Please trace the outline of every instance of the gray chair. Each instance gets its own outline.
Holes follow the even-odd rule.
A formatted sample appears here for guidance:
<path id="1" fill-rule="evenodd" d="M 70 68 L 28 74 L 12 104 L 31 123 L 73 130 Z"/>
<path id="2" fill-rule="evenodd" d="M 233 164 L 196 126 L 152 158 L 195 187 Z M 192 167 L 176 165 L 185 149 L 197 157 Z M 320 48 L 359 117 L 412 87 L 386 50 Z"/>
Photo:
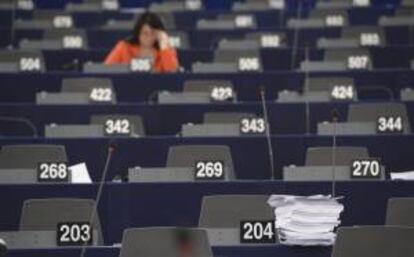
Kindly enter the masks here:
<path id="1" fill-rule="evenodd" d="M 66 93 L 84 93 L 90 95 L 95 88 L 110 89 L 112 93 L 111 94 L 111 103 L 117 103 L 116 97 L 116 93 L 112 83 L 112 80 L 108 78 L 97 78 L 91 77 L 89 78 L 71 78 L 63 79 L 62 82 L 61 92 Z"/>
<path id="2" fill-rule="evenodd" d="M 366 226 L 362 227 L 342 227 L 338 229 L 336 242 L 333 248 L 332 257 L 403 257 L 414 256 L 414 244 L 411 242 L 414 237 L 414 228 L 405 227 L 383 226 Z"/>
<path id="3" fill-rule="evenodd" d="M 2 147 L 0 154 L 0 169 L 36 169 L 39 162 L 66 162 L 68 161 L 66 153 L 64 146 L 58 145 L 37 145 L 6 145 Z"/>
<path id="4" fill-rule="evenodd" d="M 205 113 L 203 117 L 203 123 L 208 124 L 230 124 L 234 123 L 239 124 L 241 119 L 244 118 L 253 118 L 257 117 L 257 115 L 252 113 L 234 112 L 208 112 L 210 113 Z"/>
<path id="5" fill-rule="evenodd" d="M 44 199 L 32 199 L 24 201 L 20 219 L 19 230 L 25 231 L 30 230 L 28 231 L 44 230 L 55 231 L 58 223 L 65 222 L 87 222 L 91 221 L 92 215 L 94 213 L 95 201 L 91 199 L 61 198 L 46 198 Z M 94 219 L 92 222 L 92 228 L 98 232 L 98 243 L 99 245 L 103 244 L 103 239 L 100 221 L 98 213 L 95 213 Z"/>
<path id="6" fill-rule="evenodd" d="M 180 243 L 191 246 L 192 252 L 190 256 L 193 257 L 214 257 L 207 237 L 206 231 L 199 229 L 185 229 L 170 227 L 157 227 L 155 228 L 132 228 L 124 230 L 122 241 L 122 246 L 120 252 L 120 257 L 171 257 L 184 256 L 180 251 Z"/>
<path id="7" fill-rule="evenodd" d="M 376 123 L 379 116 L 401 116 L 403 120 L 404 133 L 410 133 L 411 129 L 409 120 L 407 110 L 405 105 L 401 103 L 356 103 L 349 106 L 348 117 L 348 122 L 372 122 Z"/>
<path id="8" fill-rule="evenodd" d="M 131 135 L 129 136 L 137 136 L 144 137 L 146 134 L 144 124 L 141 116 L 137 115 L 115 114 L 110 114 L 106 115 L 93 115 L 91 118 L 90 123 L 93 124 L 103 125 L 105 130 L 105 124 L 107 120 L 128 120 L 131 127 Z"/>
<path id="9" fill-rule="evenodd" d="M 87 35 L 85 31 L 81 29 L 54 29 L 52 30 L 46 30 L 43 35 L 43 39 L 46 40 L 60 41 L 62 43 L 62 47 L 65 48 L 73 48 L 88 49 L 88 40 Z M 71 46 L 70 42 L 65 42 L 66 40 L 71 41 L 66 39 L 80 39 L 81 45 L 80 47 L 75 47 Z"/>
<path id="10" fill-rule="evenodd" d="M 45 72 L 46 70 L 45 62 L 43 54 L 39 51 L 33 50 L 2 50 L 0 53 L 0 72 L 4 71 L 11 72 Z"/>
<path id="11" fill-rule="evenodd" d="M 388 200 L 386 219 L 385 224 L 393 226 L 405 226 L 414 227 L 414 198 L 392 198 Z"/>
<path id="12" fill-rule="evenodd" d="M 364 48 L 359 48 L 355 49 L 329 49 L 325 51 L 324 61 L 325 60 L 326 61 L 343 62 L 348 64 L 348 68 L 351 69 L 372 69 L 373 67 L 372 58 L 370 53 L 368 49 Z M 352 68 L 350 63 L 352 58 L 363 58 L 361 57 L 367 58 L 367 60 L 366 64 L 359 68 Z"/>
<path id="13" fill-rule="evenodd" d="M 344 27 L 342 30 L 342 38 L 353 38 L 360 39 L 361 35 L 364 34 L 374 34 L 378 36 L 379 42 L 378 46 L 385 46 L 386 44 L 386 39 L 384 29 L 380 27 L 370 26 L 359 26 L 355 27 Z"/>
<path id="14" fill-rule="evenodd" d="M 364 159 L 369 158 L 368 148 L 364 147 L 352 147 L 342 146 L 336 148 L 336 165 L 341 166 L 349 166 L 353 160 L 358 159 Z M 305 166 L 332 166 L 332 147 L 311 147 L 307 149 L 306 156 Z"/>
<path id="15" fill-rule="evenodd" d="M 247 33 L 245 37 L 247 39 L 253 39 L 259 42 L 260 42 L 260 46 L 263 48 L 272 48 L 283 47 L 287 46 L 288 39 L 286 33 L 278 32 L 271 33 L 259 32 L 253 32 L 251 33 Z"/>
<path id="16" fill-rule="evenodd" d="M 211 96 L 212 91 L 213 92 L 214 88 L 231 88 L 232 96 L 232 101 L 237 101 L 237 94 L 235 91 L 233 83 L 231 81 L 223 80 L 189 80 L 184 82 L 183 88 L 183 92 L 190 93 L 205 93 Z"/>
<path id="17" fill-rule="evenodd" d="M 343 24 L 335 23 L 338 26 L 348 26 L 349 24 L 349 20 L 348 13 L 346 10 L 336 9 L 338 10 L 332 9 L 315 9 L 310 12 L 309 18 L 314 19 L 322 19 L 324 20 L 326 25 L 329 26 L 333 25 L 332 23 L 330 24 L 328 20 L 333 17 L 336 17 L 337 19 L 341 19 L 342 23 Z"/>
<path id="18" fill-rule="evenodd" d="M 230 147 L 222 145 L 180 145 L 178 146 L 172 146 L 169 148 L 166 167 L 194 167 L 196 161 L 223 161 L 225 167 L 228 172 L 227 177 L 231 180 L 236 178 Z"/>
<path id="19" fill-rule="evenodd" d="M 201 209 L 198 226 L 204 228 L 240 228 L 240 221 L 265 221 L 274 220 L 274 214 L 272 208 L 267 203 L 269 196 L 265 195 L 215 195 L 211 196 L 204 196 Z"/>
<path id="20" fill-rule="evenodd" d="M 308 83 L 309 91 L 331 91 L 334 86 L 337 86 L 350 85 L 354 87 L 355 85 L 354 79 L 351 77 L 311 77 L 307 79 Z M 305 84 L 304 87 L 305 89 Z"/>
<path id="21" fill-rule="evenodd" d="M 220 50 L 220 49 L 215 51 L 214 56 L 214 62 L 219 63 L 235 63 L 240 71 L 262 71 L 262 63 L 260 53 L 258 50 Z M 246 64 L 246 68 L 243 68 L 242 62 L 245 62 L 245 60 L 251 60 L 255 62 L 255 67 Z"/>

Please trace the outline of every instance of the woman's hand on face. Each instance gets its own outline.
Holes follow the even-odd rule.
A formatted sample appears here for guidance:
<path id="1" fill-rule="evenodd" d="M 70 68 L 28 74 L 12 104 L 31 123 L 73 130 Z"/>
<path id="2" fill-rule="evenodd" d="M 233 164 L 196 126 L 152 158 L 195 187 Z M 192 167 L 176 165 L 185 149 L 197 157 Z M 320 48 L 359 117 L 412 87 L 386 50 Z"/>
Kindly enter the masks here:
<path id="1" fill-rule="evenodd" d="M 156 37 L 157 39 L 161 50 L 166 49 L 171 47 L 170 45 L 169 38 L 168 34 L 164 31 L 162 30 L 158 30 L 154 33 L 156 33 Z"/>

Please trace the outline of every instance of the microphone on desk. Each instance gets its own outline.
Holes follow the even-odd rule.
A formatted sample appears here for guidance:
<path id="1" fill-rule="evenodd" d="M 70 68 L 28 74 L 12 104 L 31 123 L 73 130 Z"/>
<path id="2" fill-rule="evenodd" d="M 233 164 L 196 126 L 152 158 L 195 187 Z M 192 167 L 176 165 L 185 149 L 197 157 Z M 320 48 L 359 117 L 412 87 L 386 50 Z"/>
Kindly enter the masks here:
<path id="1" fill-rule="evenodd" d="M 331 114 L 332 120 L 333 129 L 332 138 L 332 184 L 331 193 L 332 197 L 335 197 L 336 195 L 336 156 L 337 144 L 336 140 L 337 134 L 336 128 L 339 114 L 337 109 L 333 109 Z"/>
<path id="2" fill-rule="evenodd" d="M 299 33 L 299 28 L 295 26 L 293 32 L 292 52 L 291 59 L 291 69 L 292 71 L 295 67 L 295 63 L 297 54 L 298 47 Z M 295 19 L 299 20 L 301 17 L 301 15 L 303 7 L 303 1 L 305 0 L 299 0 L 298 3 L 297 12 L 295 18 Z"/>
<path id="3" fill-rule="evenodd" d="M 274 156 L 271 138 L 271 130 L 268 115 L 265 96 L 265 88 L 264 86 L 260 86 L 259 91 L 260 89 L 260 97 L 262 108 L 263 116 L 265 124 L 266 140 L 267 140 L 268 152 L 270 168 L 270 176 L 271 180 L 275 180 L 276 175 L 275 173 L 274 160 Z"/>
<path id="4" fill-rule="evenodd" d="M 309 94 L 310 90 L 309 89 L 309 70 L 307 66 L 309 61 L 309 49 L 307 45 L 305 47 L 305 77 L 304 81 L 305 83 L 304 87 L 305 86 L 304 90 L 305 90 L 304 94 L 305 98 L 305 116 L 306 134 L 310 135 L 310 111 Z"/>
<path id="5" fill-rule="evenodd" d="M 25 125 L 30 129 L 32 133 L 32 137 L 38 137 L 39 134 L 37 129 L 35 125 L 28 119 L 23 117 L 16 117 L 0 116 L 0 121 L 8 122 L 12 122 L 21 123 Z"/>
<path id="6" fill-rule="evenodd" d="M 98 208 L 99 204 L 102 194 L 110 164 L 113 156 L 116 150 L 116 147 L 115 142 L 112 138 L 107 145 L 107 150 L 104 168 L 100 179 L 99 182 L 98 190 L 95 199 L 95 204 L 90 217 L 89 222 L 91 226 L 92 230 L 92 234 L 93 232 L 93 227 L 94 221 L 98 212 Z M 85 243 L 81 249 L 80 257 L 84 257 L 86 252 L 87 247 Z"/>

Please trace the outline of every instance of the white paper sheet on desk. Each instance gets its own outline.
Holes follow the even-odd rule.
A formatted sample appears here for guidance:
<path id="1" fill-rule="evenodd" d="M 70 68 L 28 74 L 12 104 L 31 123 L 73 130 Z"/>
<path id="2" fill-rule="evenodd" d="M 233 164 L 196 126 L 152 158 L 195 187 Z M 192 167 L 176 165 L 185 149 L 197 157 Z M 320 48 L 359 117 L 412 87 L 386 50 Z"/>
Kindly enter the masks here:
<path id="1" fill-rule="evenodd" d="M 406 172 L 402 172 L 394 173 L 390 173 L 391 179 L 394 180 L 414 180 L 414 171 L 410 171 Z"/>
<path id="2" fill-rule="evenodd" d="M 71 182 L 75 184 L 91 184 L 92 182 L 87 168 L 86 163 L 80 163 L 69 167 L 69 169 L 71 173 Z"/>

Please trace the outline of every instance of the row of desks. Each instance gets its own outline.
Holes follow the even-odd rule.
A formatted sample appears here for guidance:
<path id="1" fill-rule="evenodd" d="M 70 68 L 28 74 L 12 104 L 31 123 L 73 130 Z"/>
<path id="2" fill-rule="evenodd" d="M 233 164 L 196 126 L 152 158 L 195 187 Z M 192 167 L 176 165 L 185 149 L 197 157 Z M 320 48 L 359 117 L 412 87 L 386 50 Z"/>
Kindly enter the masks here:
<path id="1" fill-rule="evenodd" d="M 253 181 L 249 182 L 211 183 L 153 183 L 147 184 L 133 183 L 127 184 L 109 183 L 105 185 L 99 208 L 99 212 L 106 245 L 110 245 L 121 242 L 123 230 L 130 227 L 166 226 L 197 226 L 202 197 L 207 195 L 228 194 L 294 194 L 298 195 L 331 194 L 332 183 L 315 182 L 311 183 L 302 182 L 262 181 Z M 385 221 L 387 200 L 392 197 L 414 197 L 414 182 L 338 182 L 336 186 L 336 195 L 345 197 L 341 201 L 346 207 L 341 217 L 343 226 L 362 225 L 382 225 Z M 65 197 L 94 198 L 97 190 L 97 185 L 0 185 L 0 198 L 2 205 L 8 210 L 0 212 L 0 230 L 17 230 L 22 204 L 25 199 L 36 198 Z M 298 255 L 292 256 L 309 256 L 303 254 L 308 251 L 301 252 L 301 248 L 293 248 Z M 315 255 L 320 251 L 315 249 Z"/>
<path id="2" fill-rule="evenodd" d="M 259 102 L 252 103 L 226 104 L 200 104 L 166 105 L 150 104 L 146 103 L 138 104 L 94 105 L 60 105 L 56 106 L 50 105 L 18 104 L 0 104 L 0 116 L 5 117 L 25 118 L 31 121 L 37 129 L 39 136 L 43 136 L 44 126 L 52 123 L 59 124 L 89 124 L 92 115 L 101 114 L 129 114 L 140 115 L 143 119 L 146 135 L 151 136 L 167 136 L 174 137 L 180 132 L 183 124 L 192 123 L 203 123 L 203 117 L 205 113 L 218 112 L 246 112 L 262 116 L 263 110 Z M 273 135 L 286 135 L 317 134 L 317 124 L 326 121 L 332 121 L 332 111 L 337 110 L 339 121 L 346 121 L 350 103 L 343 102 L 315 103 L 307 105 L 303 103 L 292 104 L 274 103 L 267 102 L 267 107 L 269 123 Z M 32 131 L 24 124 L 1 120 L 0 134 L 11 137 L 22 136 L 32 136 Z M 405 102 L 410 124 L 414 127 L 414 102 Z"/>
<path id="3" fill-rule="evenodd" d="M 263 180 L 270 179 L 271 172 L 267 142 L 265 137 L 248 137 L 244 138 L 234 137 L 199 138 L 152 137 L 137 139 L 118 139 L 114 140 L 102 138 L 98 139 L 9 139 L 5 138 L 0 141 L 0 146 L 15 144 L 51 144 L 64 145 L 68 156 L 69 165 L 85 162 L 94 181 L 98 181 L 101 175 L 105 161 L 107 150 L 109 144 L 116 144 L 116 154 L 113 156 L 106 180 L 111 180 L 117 175 L 125 175 L 128 169 L 134 167 L 165 167 L 169 147 L 179 145 L 227 145 L 230 149 L 237 178 L 243 180 Z M 413 170 L 414 164 L 411 152 L 414 145 L 414 135 L 403 136 L 346 136 L 337 138 L 337 146 L 356 146 L 367 147 L 370 156 L 380 158 L 381 163 L 385 165 L 387 173 Z M 332 146 L 332 137 L 326 136 L 310 136 L 299 135 L 295 136 L 273 136 L 271 139 L 274 153 L 275 179 L 282 179 L 283 167 L 291 165 L 303 166 L 305 162 L 305 155 L 308 147 Z"/>

